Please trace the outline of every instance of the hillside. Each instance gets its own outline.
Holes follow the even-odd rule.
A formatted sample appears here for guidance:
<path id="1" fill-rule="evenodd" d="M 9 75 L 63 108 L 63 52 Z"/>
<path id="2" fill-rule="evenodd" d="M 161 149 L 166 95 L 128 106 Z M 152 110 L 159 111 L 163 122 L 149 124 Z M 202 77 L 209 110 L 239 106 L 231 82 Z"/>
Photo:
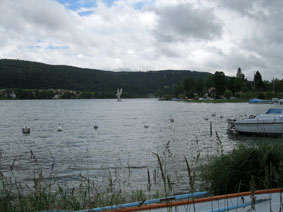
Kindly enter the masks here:
<path id="1" fill-rule="evenodd" d="M 182 81 L 188 76 L 205 78 L 210 73 L 180 70 L 166 70 L 142 72 L 117 72 L 83 68 L 61 65 L 50 65 L 41 63 L 18 60 L 2 59 L 0 61 L 0 89 L 9 88 L 34 89 L 61 89 L 87 91 L 92 91 L 98 93 L 104 93 L 114 97 L 115 92 L 117 89 L 122 87 L 124 91 L 123 95 L 130 97 L 144 97 L 150 94 L 154 94 L 161 90 L 165 90 L 170 93 L 174 90 L 174 86 Z"/>

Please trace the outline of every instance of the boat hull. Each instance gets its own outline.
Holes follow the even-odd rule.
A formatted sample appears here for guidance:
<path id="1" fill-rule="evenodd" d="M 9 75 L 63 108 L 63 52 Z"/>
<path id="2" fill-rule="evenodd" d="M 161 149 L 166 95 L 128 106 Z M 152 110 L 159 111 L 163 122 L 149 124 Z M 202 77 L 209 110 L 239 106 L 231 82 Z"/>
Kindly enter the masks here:
<path id="1" fill-rule="evenodd" d="M 260 120 L 253 119 L 249 120 L 241 120 L 237 121 L 234 123 L 235 129 L 238 133 L 247 134 L 283 134 L 283 120 Z"/>
<path id="2" fill-rule="evenodd" d="M 253 195 L 251 192 L 243 192 L 239 193 L 216 196 L 186 200 L 179 201 L 173 202 L 168 202 L 144 206 L 126 208 L 122 208 L 118 211 L 120 212 L 145 211 L 146 212 L 187 212 L 189 211 L 206 212 L 235 211 L 240 212 L 255 211 L 259 212 L 276 211 L 282 211 L 283 207 L 282 202 L 282 189 L 272 189 L 268 190 L 263 190 L 255 191 Z"/>

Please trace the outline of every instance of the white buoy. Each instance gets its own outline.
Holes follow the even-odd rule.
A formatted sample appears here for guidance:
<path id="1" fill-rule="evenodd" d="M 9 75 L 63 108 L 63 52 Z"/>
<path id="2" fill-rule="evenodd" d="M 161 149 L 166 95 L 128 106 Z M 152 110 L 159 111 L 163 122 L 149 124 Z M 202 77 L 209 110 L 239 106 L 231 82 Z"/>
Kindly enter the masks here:
<path id="1" fill-rule="evenodd" d="M 58 132 L 61 132 L 63 130 L 61 125 L 59 124 L 58 128 L 57 129 Z"/>
<path id="2" fill-rule="evenodd" d="M 30 128 L 26 126 L 23 128 L 22 129 L 22 133 L 25 134 L 30 134 Z"/>

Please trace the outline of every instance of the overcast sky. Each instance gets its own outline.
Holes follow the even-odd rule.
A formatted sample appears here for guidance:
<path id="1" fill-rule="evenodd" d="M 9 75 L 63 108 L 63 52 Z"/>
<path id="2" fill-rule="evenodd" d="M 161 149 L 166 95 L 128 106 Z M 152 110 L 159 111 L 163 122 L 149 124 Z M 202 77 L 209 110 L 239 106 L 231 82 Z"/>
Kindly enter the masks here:
<path id="1" fill-rule="evenodd" d="M 250 81 L 253 79 L 254 71 L 259 70 L 264 80 L 271 80 L 275 78 L 283 79 L 283 0 L 150 0 L 0 0 L 0 58 L 19 59 L 42 62 L 50 64 L 64 64 L 82 67 L 118 71 L 141 71 L 167 69 L 181 69 L 210 72 L 221 71 L 230 76 L 234 76 L 239 66 Z"/>

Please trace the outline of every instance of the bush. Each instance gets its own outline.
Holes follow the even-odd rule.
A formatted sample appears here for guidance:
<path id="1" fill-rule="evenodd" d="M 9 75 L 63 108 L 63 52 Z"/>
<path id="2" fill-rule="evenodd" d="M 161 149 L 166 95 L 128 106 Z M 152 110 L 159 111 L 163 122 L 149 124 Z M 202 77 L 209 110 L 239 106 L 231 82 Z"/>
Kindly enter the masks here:
<path id="1" fill-rule="evenodd" d="M 254 187 L 256 189 L 264 189 L 269 188 L 282 187 L 283 183 L 283 145 L 278 145 L 270 146 L 264 145 L 256 148 L 249 148 L 241 146 L 229 154 L 220 156 L 215 158 L 210 162 L 202 167 L 202 177 L 205 182 L 210 185 L 211 191 L 215 194 L 223 194 L 247 191 L 251 189 L 250 182 Z"/>
<path id="2" fill-rule="evenodd" d="M 224 94 L 225 98 L 230 99 L 233 95 L 232 91 L 230 90 L 225 90 Z"/>
<path id="3" fill-rule="evenodd" d="M 238 98 L 245 99 L 249 99 L 253 98 L 253 94 L 250 92 L 245 92 L 239 91 L 241 92 L 238 92 L 234 95 Z"/>

